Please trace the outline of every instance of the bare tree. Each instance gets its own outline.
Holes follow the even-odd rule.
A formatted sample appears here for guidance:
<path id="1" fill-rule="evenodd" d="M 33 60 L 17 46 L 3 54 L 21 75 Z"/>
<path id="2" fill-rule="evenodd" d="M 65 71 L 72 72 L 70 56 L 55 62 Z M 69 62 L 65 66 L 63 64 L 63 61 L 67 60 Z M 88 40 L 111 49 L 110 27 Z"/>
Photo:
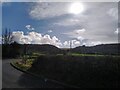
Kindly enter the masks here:
<path id="1" fill-rule="evenodd" d="M 12 37 L 10 29 L 5 28 L 7 29 L 3 30 L 2 37 L 2 44 L 11 44 L 13 41 L 13 35 Z"/>
<path id="2" fill-rule="evenodd" d="M 2 48 L 2 55 L 4 58 L 17 57 L 20 53 L 20 49 L 19 51 L 20 48 L 18 43 L 13 41 L 13 37 L 11 32 L 10 29 L 6 29 L 8 28 L 4 29 L 3 28 L 2 37 L 2 45 L 3 43 Z"/>

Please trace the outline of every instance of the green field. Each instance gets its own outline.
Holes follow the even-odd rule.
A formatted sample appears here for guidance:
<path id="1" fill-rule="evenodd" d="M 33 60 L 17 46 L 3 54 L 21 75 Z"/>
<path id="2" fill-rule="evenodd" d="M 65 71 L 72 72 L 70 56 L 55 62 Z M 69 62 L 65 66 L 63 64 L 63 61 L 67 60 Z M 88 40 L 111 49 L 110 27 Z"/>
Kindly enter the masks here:
<path id="1" fill-rule="evenodd" d="M 24 69 L 27 67 L 23 68 L 21 69 L 23 69 L 38 75 L 41 76 L 43 76 L 50 79 L 56 80 L 60 82 L 67 83 L 65 84 L 73 85 L 79 87 L 118 87 L 120 82 L 120 81 L 118 78 L 120 74 L 120 57 L 118 56 L 109 56 L 89 54 L 78 54 L 72 53 L 74 54 L 66 55 L 59 54 L 57 55 L 38 55 L 37 53 L 37 58 L 36 58 L 31 62 L 33 63 L 25 63 L 32 66 L 28 67 L 30 68 Z M 24 63 L 23 66 L 25 66 Z"/>

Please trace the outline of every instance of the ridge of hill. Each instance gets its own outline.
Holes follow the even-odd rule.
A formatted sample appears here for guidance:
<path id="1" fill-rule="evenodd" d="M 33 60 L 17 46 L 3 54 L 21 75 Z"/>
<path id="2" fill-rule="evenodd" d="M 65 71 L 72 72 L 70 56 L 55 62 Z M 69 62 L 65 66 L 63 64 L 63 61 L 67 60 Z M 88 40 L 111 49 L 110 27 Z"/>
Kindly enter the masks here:
<path id="1" fill-rule="evenodd" d="M 106 55 L 107 54 L 112 55 L 110 54 L 116 55 L 120 54 L 120 50 L 119 52 L 120 48 L 120 43 L 116 44 L 102 44 L 94 46 L 80 46 L 72 49 L 71 52 L 78 53 L 80 53 L 87 54 L 85 53 L 90 54 L 88 53 L 93 54 L 102 54 Z"/>
<path id="2" fill-rule="evenodd" d="M 12 44 L 5 44 L 7 45 L 3 44 L 2 47 L 2 57 L 14 57 L 24 54 L 24 50 L 26 46 L 26 50 L 27 54 L 34 53 L 50 54 L 51 55 L 59 54 L 63 54 L 65 55 L 70 52 L 70 53 L 85 54 L 92 54 L 107 55 L 120 55 L 120 43 L 116 44 L 104 44 L 93 46 L 81 46 L 74 48 L 66 48 L 62 49 L 64 48 L 59 48 L 53 45 L 45 44 L 23 44 L 25 45 L 21 44 L 14 43 Z"/>
<path id="3" fill-rule="evenodd" d="M 59 48 L 53 45 L 47 44 L 37 45 L 39 44 L 30 44 L 32 45 L 28 45 L 27 48 L 28 52 L 32 53 L 33 52 L 39 52 L 52 54 L 61 53 L 62 50 Z"/>

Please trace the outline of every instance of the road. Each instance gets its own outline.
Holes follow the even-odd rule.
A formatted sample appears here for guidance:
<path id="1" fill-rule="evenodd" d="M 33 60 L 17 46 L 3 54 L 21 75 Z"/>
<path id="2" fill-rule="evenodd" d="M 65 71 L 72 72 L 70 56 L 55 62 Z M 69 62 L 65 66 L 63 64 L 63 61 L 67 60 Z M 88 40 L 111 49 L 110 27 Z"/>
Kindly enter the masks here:
<path id="1" fill-rule="evenodd" d="M 13 60 L 8 59 L 7 60 L 3 60 L 2 63 L 2 88 L 64 88 L 64 86 L 58 84 L 50 81 L 46 81 L 45 83 L 45 80 L 32 76 L 28 74 L 26 74 L 22 72 L 17 70 L 10 65 L 10 62 Z"/>

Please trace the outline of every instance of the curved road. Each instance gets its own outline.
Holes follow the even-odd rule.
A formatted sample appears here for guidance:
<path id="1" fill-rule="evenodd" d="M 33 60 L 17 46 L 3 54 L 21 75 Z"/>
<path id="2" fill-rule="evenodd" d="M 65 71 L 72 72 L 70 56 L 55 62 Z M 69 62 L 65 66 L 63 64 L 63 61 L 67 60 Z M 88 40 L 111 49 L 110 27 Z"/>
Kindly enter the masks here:
<path id="1" fill-rule="evenodd" d="M 53 82 L 47 81 L 45 83 L 45 80 L 39 78 L 29 75 L 17 70 L 10 65 L 10 62 L 13 60 L 8 59 L 7 60 L 3 60 L 2 63 L 2 88 L 64 88 L 64 86 L 57 84 Z"/>

